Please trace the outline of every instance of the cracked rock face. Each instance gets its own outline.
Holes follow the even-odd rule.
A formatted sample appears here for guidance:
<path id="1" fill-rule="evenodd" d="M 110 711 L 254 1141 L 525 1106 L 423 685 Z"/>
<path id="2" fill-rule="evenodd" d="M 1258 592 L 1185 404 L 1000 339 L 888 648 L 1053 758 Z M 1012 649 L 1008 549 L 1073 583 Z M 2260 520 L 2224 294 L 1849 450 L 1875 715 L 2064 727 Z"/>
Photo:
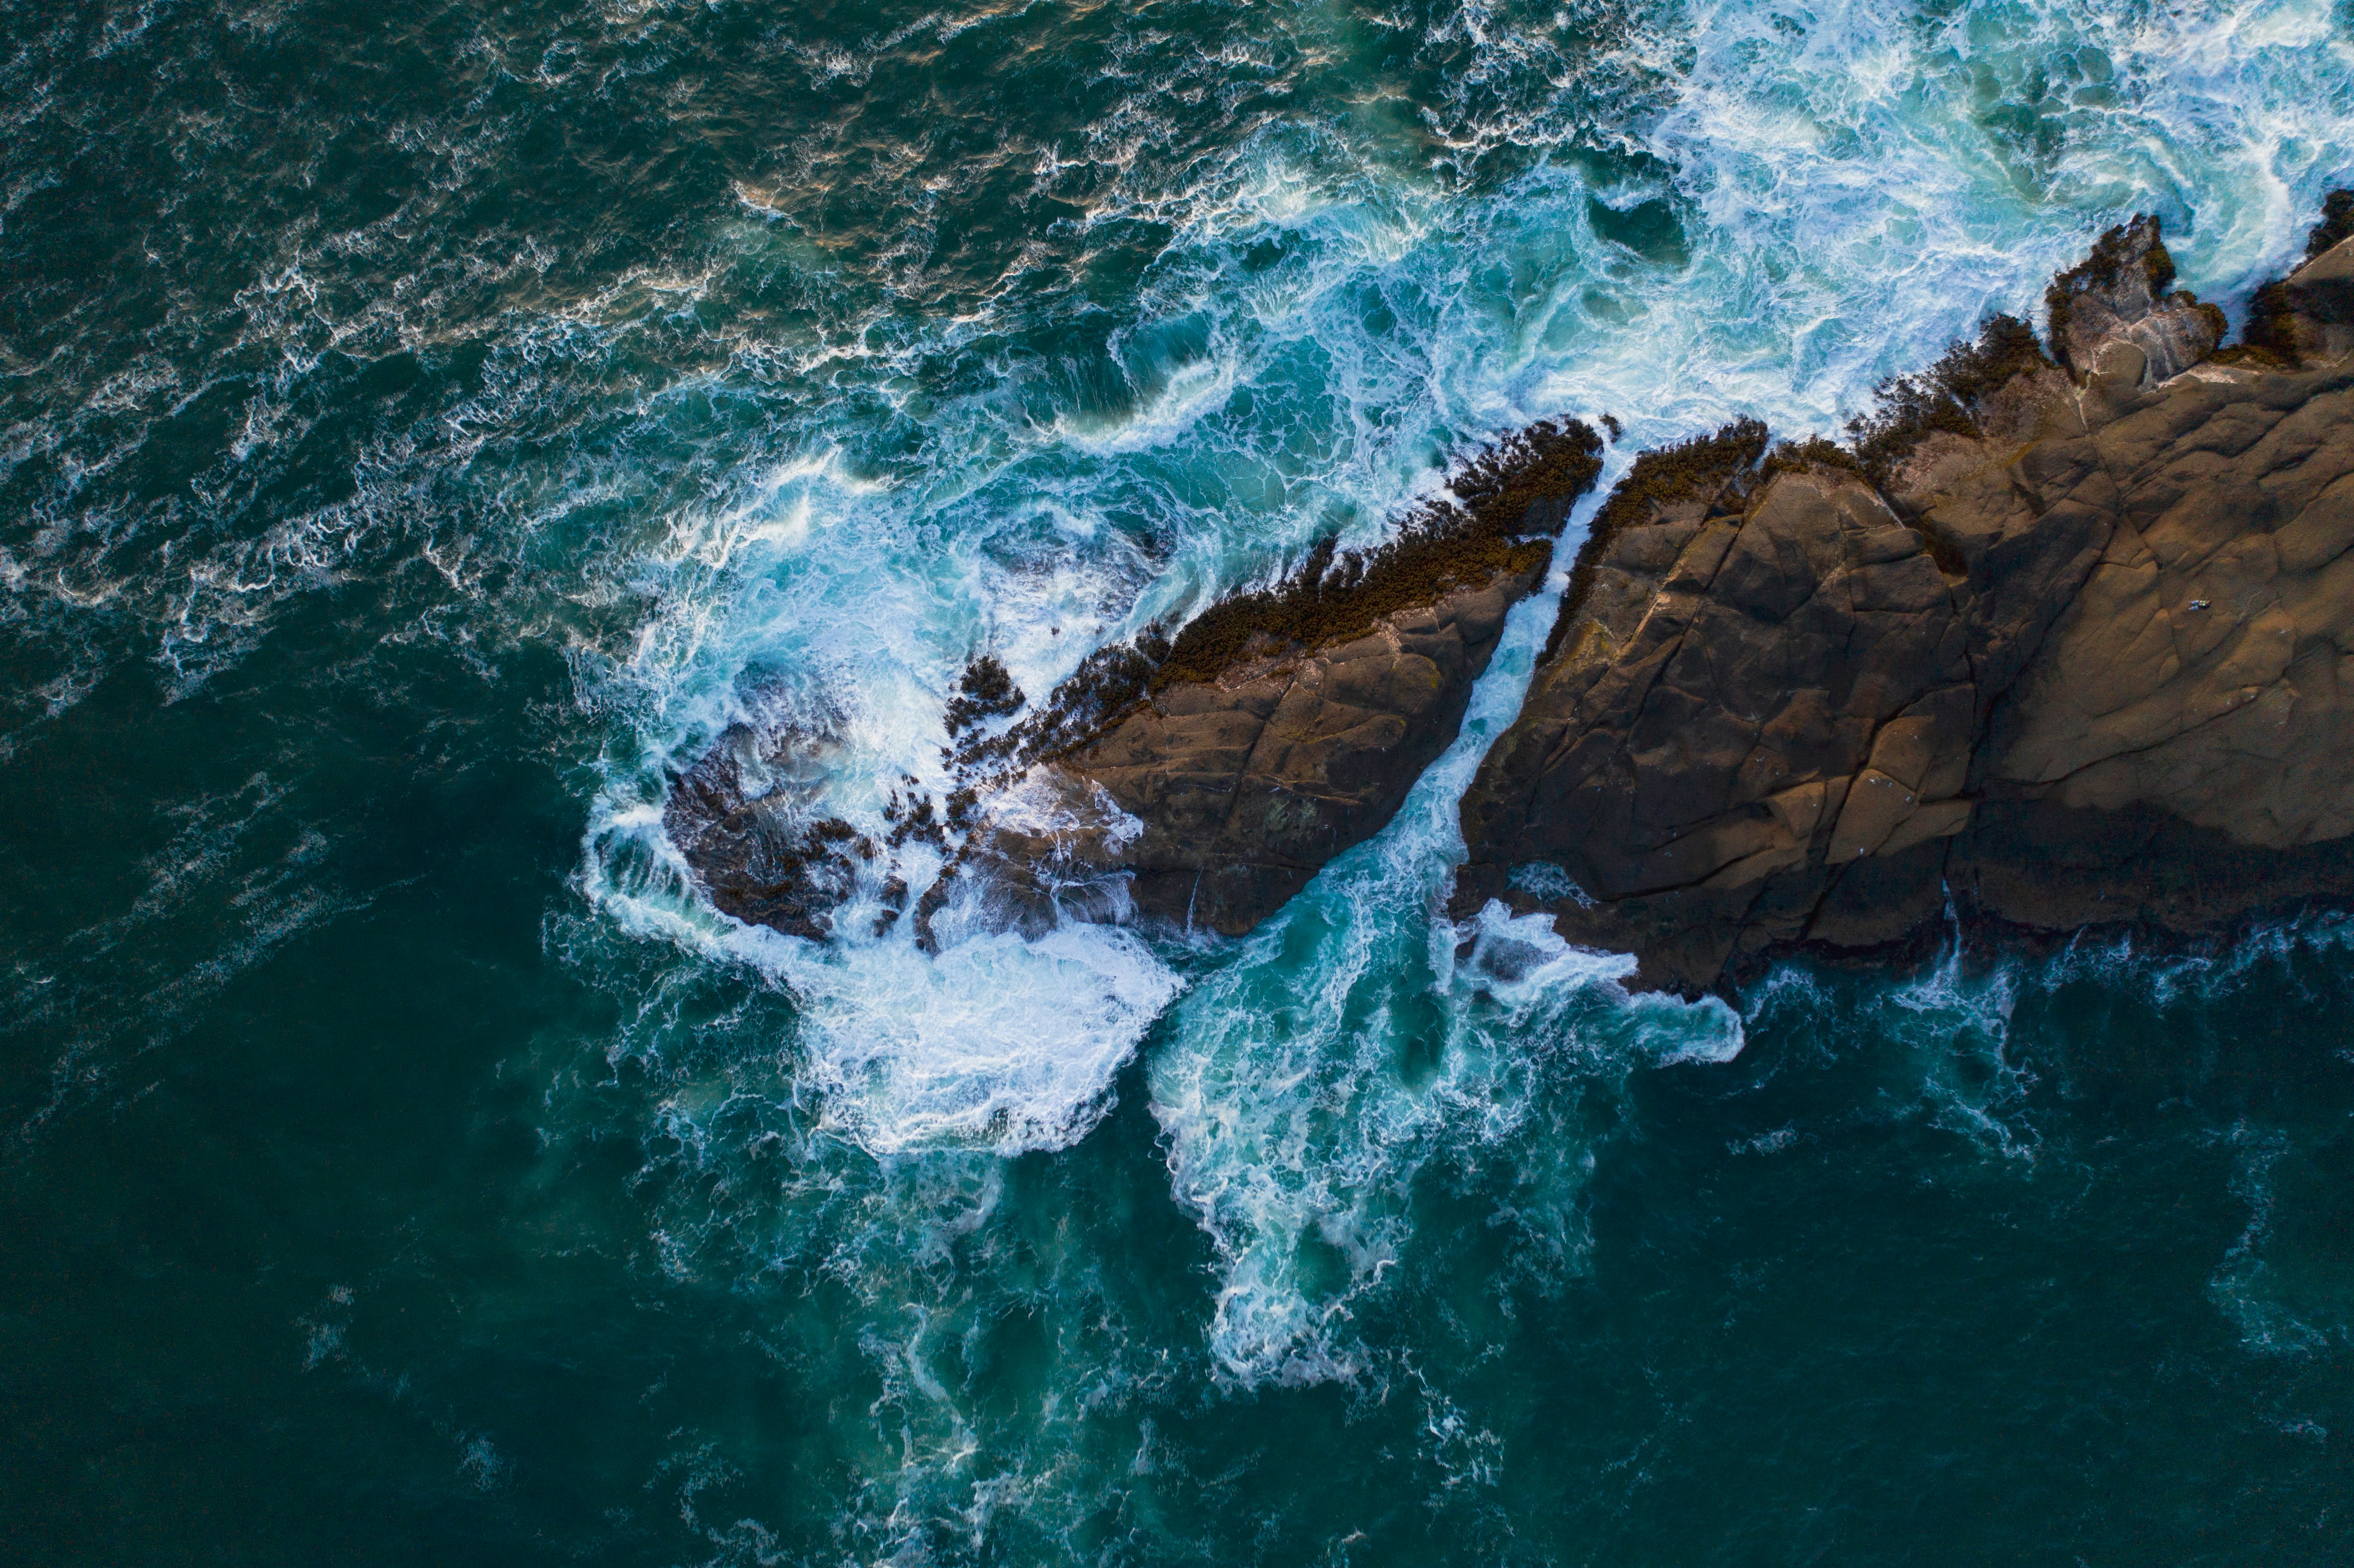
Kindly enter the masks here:
<path id="1" fill-rule="evenodd" d="M 1547 902 L 1510 885 L 1542 887 L 1552 866 L 1579 890 L 1551 901 L 1570 940 L 1638 952 L 1654 984 L 1711 984 L 1744 936 L 1754 948 L 1810 930 L 1829 885 L 1866 861 L 1910 862 L 1933 856 L 1970 816 L 1963 793 L 1979 705 L 1962 606 L 1920 534 L 1858 477 L 1829 470 L 1779 474 L 1746 495 L 1734 481 L 1712 496 L 1655 507 L 1649 522 L 1621 531 L 1601 560 L 1582 617 L 1535 678 L 1520 718 L 1490 752 L 1462 805 L 1469 863 L 1458 897 L 1506 896 L 1526 908 Z M 1884 941 L 1870 910 L 1856 935 Z"/>
<path id="2" fill-rule="evenodd" d="M 1518 909 L 1550 908 L 1571 940 L 1638 953 L 1642 984 L 1692 992 L 1724 986 L 1781 949 L 1867 949 L 1919 937 L 1947 905 L 2052 932 L 2126 919 L 2197 932 L 2306 895 L 2354 893 L 2354 359 L 2281 369 L 2203 363 L 2152 386 L 2140 340 L 2173 304 L 2147 290 L 2076 312 L 2078 382 L 2040 370 L 2005 388 L 2000 431 L 1930 436 L 1883 497 L 1855 473 L 1824 466 L 1664 505 L 1610 540 L 1587 598 L 1466 796 L 1459 910 L 1499 896 Z M 2329 323 L 2306 321 L 2302 342 L 2328 342 Z M 2299 272 L 2292 297 L 2327 293 Z M 2342 265 L 2333 249 L 2306 270 Z"/>
<path id="3" fill-rule="evenodd" d="M 2013 691 L 1988 768 L 1989 782 L 2041 790 L 2065 806 L 2111 809 L 2147 800 L 2243 843 L 2274 848 L 2340 838 L 2354 831 L 2354 797 L 2344 791 L 2347 744 L 2354 730 L 2354 387 L 2342 374 L 2190 382 L 2162 401 L 2105 428 L 2087 442 L 2099 465 L 2092 481 L 2105 503 L 2101 552 Z"/>
<path id="4" fill-rule="evenodd" d="M 1087 746 L 1033 772 L 1009 810 L 994 811 L 970 841 L 957 871 L 1013 902 L 1025 927 L 1116 904 L 1157 922 L 1240 935 L 1279 908 L 1331 857 L 1375 833 L 1393 817 L 1416 779 L 1455 737 L 1475 683 L 1498 645 L 1507 610 L 1534 582 L 1531 572 L 1506 574 L 1378 622 L 1367 635 L 1316 651 L 1272 650 L 1229 668 L 1214 682 L 1176 682 Z M 952 899 L 953 887 L 941 888 L 933 906 Z M 1118 894 L 1102 885 L 1113 876 L 1126 883 Z"/>

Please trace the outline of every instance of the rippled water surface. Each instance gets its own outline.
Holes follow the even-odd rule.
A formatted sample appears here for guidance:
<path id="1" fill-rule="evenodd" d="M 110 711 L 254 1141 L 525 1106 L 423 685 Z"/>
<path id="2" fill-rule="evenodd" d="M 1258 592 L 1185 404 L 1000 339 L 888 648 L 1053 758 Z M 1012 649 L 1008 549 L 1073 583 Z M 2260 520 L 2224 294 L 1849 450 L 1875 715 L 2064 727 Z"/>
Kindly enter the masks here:
<path id="1" fill-rule="evenodd" d="M 0 4 L 0 1531 L 19 1561 L 158 1563 L 2317 1563 L 2354 1560 L 2354 927 L 2310 915 L 2224 952 L 1948 950 L 1919 973 L 1778 971 L 1733 1005 L 1628 998 L 1623 960 L 1566 948 L 1542 920 L 1444 921 L 1458 793 L 1517 704 L 1554 597 L 1520 607 L 1460 737 L 1394 821 L 1247 939 L 1173 942 L 1098 925 L 917 948 L 903 926 L 817 943 L 737 927 L 695 898 L 660 822 L 663 781 L 737 721 L 817 735 L 806 780 L 829 811 L 872 831 L 896 787 L 938 788 L 947 687 L 983 651 L 1038 695 L 1097 646 L 1278 569 L 1330 531 L 1366 543 L 1466 450 L 1539 417 L 1616 415 L 1632 450 L 1744 415 L 1827 431 L 1990 309 L 2027 311 L 2102 225 L 2155 210 L 2188 284 L 2234 313 L 2354 170 L 2354 17 L 2326 4 Z"/>

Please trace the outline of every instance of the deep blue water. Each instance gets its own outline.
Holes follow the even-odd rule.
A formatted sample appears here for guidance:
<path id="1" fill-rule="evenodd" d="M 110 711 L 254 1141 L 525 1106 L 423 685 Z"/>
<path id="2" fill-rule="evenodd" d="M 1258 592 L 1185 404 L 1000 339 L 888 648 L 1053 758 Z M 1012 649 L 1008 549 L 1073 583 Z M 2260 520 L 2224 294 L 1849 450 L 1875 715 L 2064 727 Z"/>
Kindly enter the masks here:
<path id="1" fill-rule="evenodd" d="M 2026 311 L 2103 225 L 2156 210 L 2188 284 L 2235 312 L 2354 168 L 2354 24 L 2323 4 L 900 5 L 0 4 L 0 1540 L 24 1563 L 2317 1563 L 2354 1560 L 2354 925 L 2306 914 L 2211 951 L 1949 949 L 1919 972 L 1780 970 L 1731 1006 L 1635 999 L 1534 921 L 1458 932 L 1430 912 L 1454 856 L 1454 799 L 1518 699 L 1554 599 L 1523 605 L 1455 747 L 1394 822 L 1247 940 L 1173 944 L 1105 927 L 917 949 L 906 931 L 814 944 L 734 927 L 695 897 L 659 823 L 663 780 L 739 718 L 822 732 L 811 788 L 863 825 L 907 774 L 935 781 L 948 683 L 983 650 L 1042 693 L 1095 646 L 1272 570 L 1330 529 L 1366 541 L 1473 444 L 1539 417 L 1617 415 L 1632 450 L 1753 413 L 1791 434 L 1830 429 L 1990 308 Z"/>

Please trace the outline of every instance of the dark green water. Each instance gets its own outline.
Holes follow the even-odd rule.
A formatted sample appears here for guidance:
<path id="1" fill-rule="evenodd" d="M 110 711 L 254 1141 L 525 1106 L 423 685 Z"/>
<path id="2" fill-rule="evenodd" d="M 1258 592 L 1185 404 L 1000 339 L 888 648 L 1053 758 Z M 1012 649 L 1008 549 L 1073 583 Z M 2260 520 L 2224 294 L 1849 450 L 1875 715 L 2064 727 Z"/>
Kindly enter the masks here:
<path id="1" fill-rule="evenodd" d="M 1924 974 L 1779 973 L 1732 1012 L 1626 1000 L 1602 961 L 1493 924 L 1464 964 L 1426 900 L 1446 876 L 1453 793 L 1514 703 L 1550 603 L 1525 607 L 1458 746 L 1401 818 L 1247 943 L 1180 946 L 1090 928 L 919 955 L 899 937 L 804 944 L 729 929 L 679 884 L 649 802 L 725 722 L 822 715 L 832 740 L 815 786 L 853 820 L 936 755 L 947 681 L 981 646 L 1039 692 L 1099 641 L 1249 576 L 1335 522 L 1367 535 L 1457 447 L 1543 414 L 1617 412 L 1634 445 L 1747 412 L 1819 429 L 1992 303 L 2024 309 L 2100 222 L 2158 209 L 2190 283 L 2230 302 L 2281 258 L 2354 159 L 2349 27 L 2329 7 L 1060 5 L 35 5 L 0 4 L 0 1543 L 23 1563 L 2294 1563 L 2354 1561 L 2354 927 L 2310 916 L 2217 953 L 1950 954 Z"/>

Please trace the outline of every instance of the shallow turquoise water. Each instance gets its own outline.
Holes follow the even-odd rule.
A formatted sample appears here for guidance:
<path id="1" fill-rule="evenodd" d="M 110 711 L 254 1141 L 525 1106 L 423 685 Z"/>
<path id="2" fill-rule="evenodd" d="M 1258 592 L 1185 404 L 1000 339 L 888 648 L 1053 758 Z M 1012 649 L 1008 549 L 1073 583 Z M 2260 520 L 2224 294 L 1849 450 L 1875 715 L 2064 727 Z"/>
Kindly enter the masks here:
<path id="1" fill-rule="evenodd" d="M 1552 600 L 1522 607 L 1460 741 L 1393 824 L 1245 942 L 1160 945 L 1098 927 L 917 953 L 902 935 L 808 944 L 729 927 L 693 899 L 659 831 L 661 780 L 739 716 L 811 725 L 828 809 L 866 822 L 904 773 L 936 779 L 945 685 L 984 648 L 1038 694 L 1100 641 L 1267 571 L 1333 526 L 1363 540 L 1465 446 L 1539 416 L 1617 414 L 1633 446 L 1748 413 L 1822 430 L 1989 308 L 2026 309 L 2101 223 L 2157 209 L 2189 283 L 2235 309 L 2354 165 L 2354 46 L 2327 6 L 1686 6 L 436 5 L 404 7 L 0 5 L 0 1531 L 34 1562 L 2323 1563 L 2349 1552 L 2354 969 L 2343 924 L 2308 914 L 2220 954 L 1953 952 L 1918 976 L 1781 971 L 1733 1008 L 1635 1001 L 1538 925 L 1440 921 L 1456 792 L 1516 703 Z"/>

